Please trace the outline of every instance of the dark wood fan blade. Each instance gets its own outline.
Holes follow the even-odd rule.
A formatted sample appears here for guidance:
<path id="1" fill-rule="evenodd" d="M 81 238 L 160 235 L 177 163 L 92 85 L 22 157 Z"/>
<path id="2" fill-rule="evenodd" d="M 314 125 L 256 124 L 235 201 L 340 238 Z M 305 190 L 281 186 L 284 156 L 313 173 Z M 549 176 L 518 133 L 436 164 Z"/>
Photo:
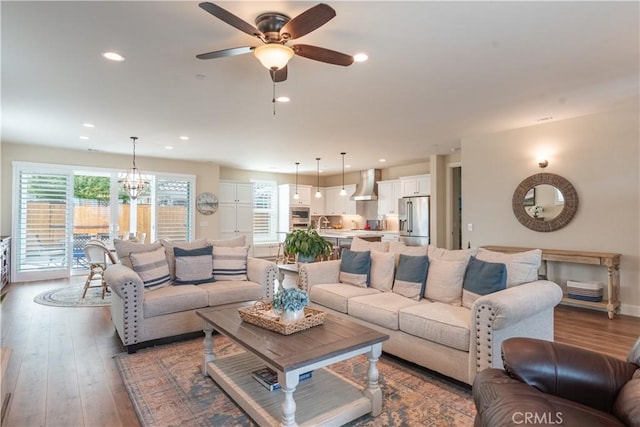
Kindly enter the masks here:
<path id="1" fill-rule="evenodd" d="M 203 2 L 198 5 L 204 10 L 226 23 L 252 36 L 260 38 L 264 35 L 259 30 L 252 25 L 226 10 L 210 2 Z"/>
<path id="2" fill-rule="evenodd" d="M 296 55 L 298 55 L 310 59 L 331 64 L 337 65 L 348 66 L 354 62 L 353 56 L 335 51 L 315 46 L 298 44 L 293 46 L 292 47 Z"/>
<path id="3" fill-rule="evenodd" d="M 273 81 L 277 83 L 285 81 L 287 78 L 288 71 L 288 67 L 286 66 L 281 69 L 274 72 L 275 71 L 269 71 L 271 77 Z"/>
<path id="4" fill-rule="evenodd" d="M 212 59 L 251 53 L 254 48 L 252 47 L 235 47 L 237 48 L 232 48 L 205 53 L 197 55 L 195 56 L 199 59 Z"/>
<path id="5" fill-rule="evenodd" d="M 303 36 L 315 30 L 336 16 L 335 10 L 326 4 L 320 3 L 295 17 L 290 21 L 281 29 L 280 34 L 285 40 L 292 40 Z"/>

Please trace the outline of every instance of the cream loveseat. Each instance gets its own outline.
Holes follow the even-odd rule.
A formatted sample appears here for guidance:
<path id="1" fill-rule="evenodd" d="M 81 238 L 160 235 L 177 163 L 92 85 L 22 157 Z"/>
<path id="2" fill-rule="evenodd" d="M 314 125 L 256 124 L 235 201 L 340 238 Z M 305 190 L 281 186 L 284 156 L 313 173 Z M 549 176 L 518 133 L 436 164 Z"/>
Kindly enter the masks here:
<path id="1" fill-rule="evenodd" d="M 153 340 L 201 331 L 203 327 L 202 319 L 196 315 L 196 311 L 202 308 L 262 299 L 272 299 L 277 270 L 273 262 L 247 256 L 248 248 L 242 238 L 218 241 L 199 240 L 192 242 L 163 241 L 150 244 L 142 244 L 125 241 L 113 241 L 121 263 L 107 267 L 105 278 L 112 292 L 111 315 L 113 324 L 123 344 L 130 353 L 146 345 Z"/>
<path id="2" fill-rule="evenodd" d="M 541 250 L 515 254 L 505 254 L 479 249 L 452 251 L 432 247 L 412 247 L 396 243 L 380 242 L 370 243 L 355 238 L 350 251 L 344 251 L 341 260 L 303 264 L 299 268 L 300 287 L 308 291 L 312 306 L 339 316 L 344 316 L 388 334 L 391 338 L 383 343 L 383 351 L 471 385 L 477 373 L 489 367 L 502 368 L 500 349 L 503 339 L 517 336 L 553 340 L 554 308 L 562 298 L 561 288 L 553 282 L 537 279 L 541 258 Z M 353 258 L 362 258 L 365 253 L 369 254 L 370 264 L 365 276 L 361 276 L 365 268 L 358 272 L 352 271 Z M 425 258 L 429 267 L 425 272 Z M 370 285 L 362 284 L 367 279 Z"/>

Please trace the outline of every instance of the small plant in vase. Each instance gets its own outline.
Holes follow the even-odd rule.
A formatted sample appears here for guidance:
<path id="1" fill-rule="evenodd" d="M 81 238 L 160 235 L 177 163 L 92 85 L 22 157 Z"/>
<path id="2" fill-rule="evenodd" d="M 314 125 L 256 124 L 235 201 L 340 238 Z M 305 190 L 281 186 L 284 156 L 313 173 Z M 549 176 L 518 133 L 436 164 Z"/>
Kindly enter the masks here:
<path id="1" fill-rule="evenodd" d="M 272 303 L 272 306 L 275 313 L 281 315 L 281 321 L 286 322 L 296 321 L 304 317 L 304 308 L 308 303 L 308 293 L 298 288 L 281 288 L 274 296 Z"/>
<path id="2" fill-rule="evenodd" d="M 319 235 L 318 232 L 309 226 L 306 230 L 295 230 L 287 234 L 284 243 L 284 249 L 285 253 L 297 255 L 298 262 L 313 262 L 318 256 L 329 256 L 332 252 L 332 245 Z"/>

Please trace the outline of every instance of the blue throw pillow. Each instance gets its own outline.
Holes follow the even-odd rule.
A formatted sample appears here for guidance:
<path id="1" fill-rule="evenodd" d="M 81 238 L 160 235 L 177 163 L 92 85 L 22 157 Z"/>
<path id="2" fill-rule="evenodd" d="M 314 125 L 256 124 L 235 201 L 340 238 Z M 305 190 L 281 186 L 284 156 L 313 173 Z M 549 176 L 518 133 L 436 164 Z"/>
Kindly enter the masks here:
<path id="1" fill-rule="evenodd" d="M 175 259 L 175 273 L 176 277 L 172 284 L 176 285 L 197 284 L 212 282 L 214 281 L 213 274 L 213 246 L 206 246 L 202 248 L 190 249 L 184 249 L 177 247 L 173 248 Z"/>
<path id="2" fill-rule="evenodd" d="M 424 292 L 429 263 L 428 256 L 413 256 L 400 254 L 393 287 L 393 292 L 412 299 L 419 301 Z"/>
<path id="3" fill-rule="evenodd" d="M 339 276 L 339 282 L 362 287 L 368 287 L 370 280 L 370 270 L 371 262 L 370 251 L 352 251 L 348 249 L 343 249 L 341 256 L 341 262 Z"/>
<path id="4" fill-rule="evenodd" d="M 505 289 L 507 281 L 507 271 L 505 263 L 493 263 L 480 260 L 472 256 L 469 261 L 465 274 L 463 285 L 463 294 L 462 305 L 470 309 L 476 299 L 482 296 Z"/>

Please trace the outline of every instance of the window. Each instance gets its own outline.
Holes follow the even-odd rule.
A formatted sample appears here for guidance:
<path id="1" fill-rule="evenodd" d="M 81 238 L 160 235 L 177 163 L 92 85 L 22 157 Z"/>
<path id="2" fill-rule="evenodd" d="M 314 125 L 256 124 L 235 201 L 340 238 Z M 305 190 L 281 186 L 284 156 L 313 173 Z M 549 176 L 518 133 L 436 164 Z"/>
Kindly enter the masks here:
<path id="1" fill-rule="evenodd" d="M 165 238 L 176 240 L 190 240 L 192 228 L 192 212 L 191 205 L 193 184 L 191 180 L 183 178 L 159 177 L 156 180 L 156 236 L 158 239 Z"/>
<path id="2" fill-rule="evenodd" d="M 277 183 L 274 181 L 253 181 L 253 234 L 254 242 L 274 242 L 278 241 L 276 233 L 277 229 Z"/>

